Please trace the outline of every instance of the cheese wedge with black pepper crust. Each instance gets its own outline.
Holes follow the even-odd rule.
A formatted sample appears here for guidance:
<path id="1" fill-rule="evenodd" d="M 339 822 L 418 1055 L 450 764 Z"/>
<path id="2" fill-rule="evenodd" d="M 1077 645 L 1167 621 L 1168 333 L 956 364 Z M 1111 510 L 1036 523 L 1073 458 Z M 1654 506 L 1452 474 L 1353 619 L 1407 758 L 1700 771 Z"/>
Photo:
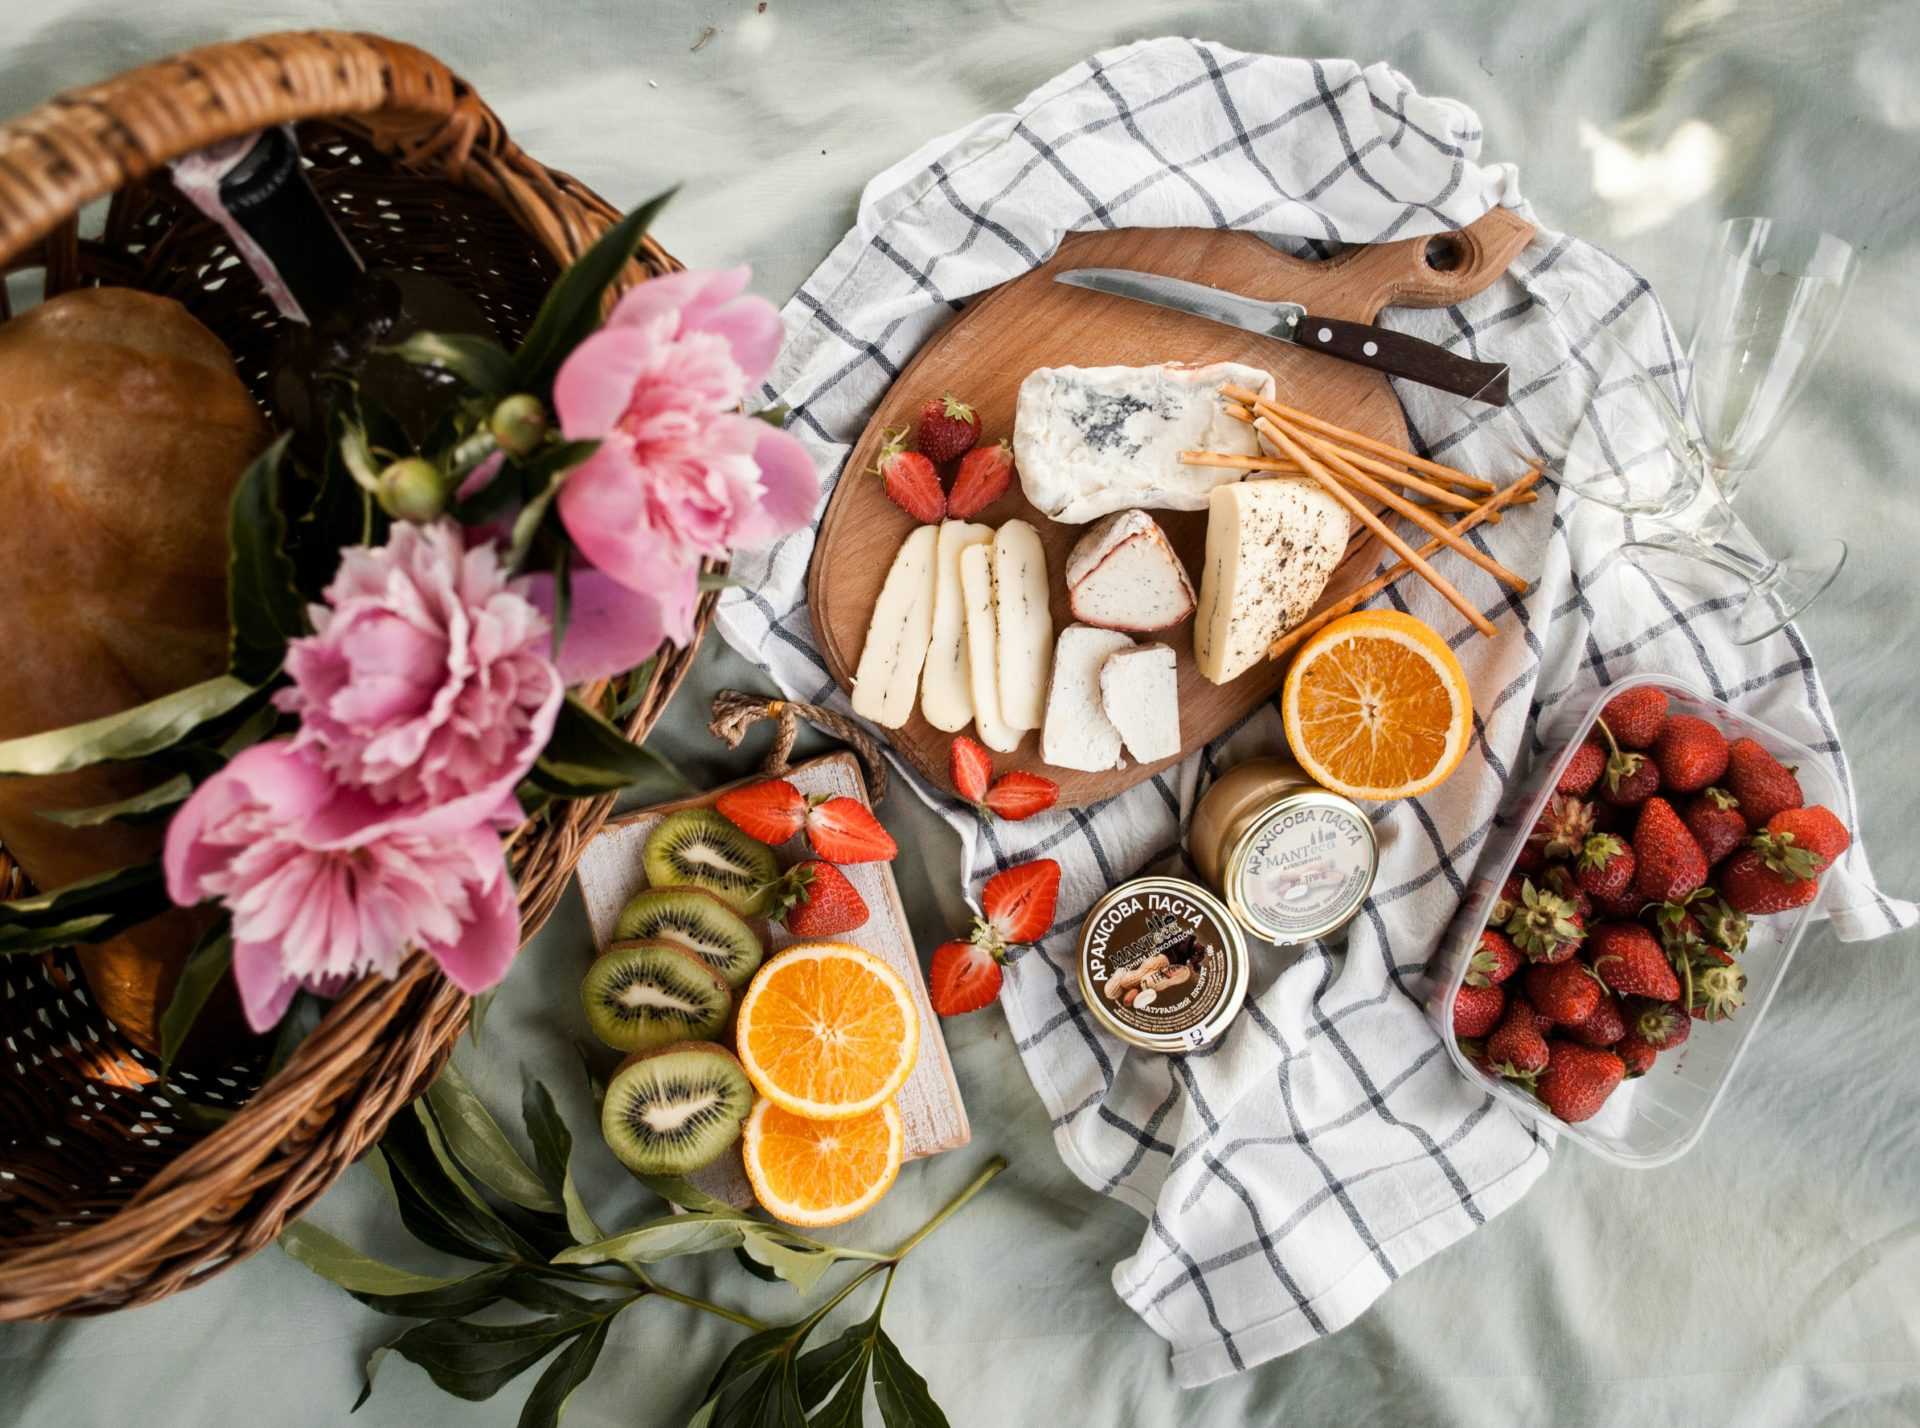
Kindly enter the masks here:
<path id="1" fill-rule="evenodd" d="M 993 582 L 993 554 L 991 541 L 966 546 L 959 551 L 958 565 L 962 591 L 966 651 L 974 726 L 980 742 L 994 752 L 1012 752 L 1021 742 L 1021 731 L 1009 727 L 1000 717 L 998 683 L 998 645 Z"/>
<path id="2" fill-rule="evenodd" d="M 1347 546 L 1351 526 L 1345 509 L 1316 483 L 1306 478 L 1283 477 L 1249 480 L 1216 487 L 1210 496 L 1206 549 L 1194 635 L 1194 656 L 1201 673 L 1215 684 L 1226 683 L 1264 660 L 1269 645 L 1308 616 Z"/>
<path id="3" fill-rule="evenodd" d="M 904 725 L 913 711 L 931 635 L 935 585 L 937 528 L 931 524 L 917 527 L 901 545 L 890 568 L 872 614 L 854 682 L 851 701 L 854 713 L 890 729 Z"/>
<path id="4" fill-rule="evenodd" d="M 1014 730 L 1038 729 L 1043 721 L 1053 645 L 1053 634 L 1045 550 L 1036 529 L 1022 520 L 1010 520 L 1000 527 L 993 540 L 993 579 L 998 650 L 998 685 L 1001 721 Z"/>

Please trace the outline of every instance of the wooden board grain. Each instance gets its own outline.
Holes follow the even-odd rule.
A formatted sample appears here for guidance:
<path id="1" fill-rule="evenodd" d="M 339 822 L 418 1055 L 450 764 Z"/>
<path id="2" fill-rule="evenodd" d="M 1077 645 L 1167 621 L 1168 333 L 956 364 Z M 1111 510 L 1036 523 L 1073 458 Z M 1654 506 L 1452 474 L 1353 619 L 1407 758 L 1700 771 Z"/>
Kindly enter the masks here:
<path id="1" fill-rule="evenodd" d="M 1273 371 L 1281 399 L 1368 435 L 1404 446 L 1408 431 L 1387 379 L 1376 372 L 1220 324 L 1053 282 L 1057 272 L 1086 267 L 1132 268 L 1197 281 L 1252 297 L 1298 301 L 1316 315 L 1370 322 L 1385 305 L 1443 306 L 1483 291 L 1507 266 L 1535 231 L 1507 210 L 1496 209 L 1460 233 L 1348 249 L 1324 263 L 1292 259 L 1248 233 L 1209 230 L 1139 229 L 1075 234 L 1043 266 L 978 298 L 919 352 L 890 389 L 849 458 L 828 504 L 809 575 L 808 595 L 815 638 L 834 678 L 850 691 L 872 609 L 894 554 L 914 524 L 870 474 L 886 427 L 911 425 L 924 401 L 951 390 L 977 405 L 987 442 L 1011 436 L 1018 386 L 1036 368 L 1236 360 Z M 1177 651 L 1183 756 L 1221 734 L 1271 696 L 1283 679 L 1284 665 L 1268 662 L 1221 687 L 1206 681 L 1192 660 L 1192 620 L 1154 636 Z M 1094 774 L 1057 769 L 1041 762 L 1037 729 L 995 765 L 1039 772 L 1061 784 L 1063 808 L 1095 803 L 1138 783 L 1177 759 Z M 977 518 L 996 526 L 1017 517 L 1035 525 L 1047 550 L 1055 631 L 1071 623 L 1062 571 L 1070 548 L 1086 527 L 1054 523 L 1029 505 L 1017 486 Z M 928 781 L 951 792 L 947 753 L 951 736 L 928 725 L 917 711 L 887 738 Z M 1378 539 L 1360 527 L 1320 601 L 1329 605 L 1368 579 L 1378 562 Z M 1198 587 L 1205 541 L 1206 512 L 1154 512 Z"/>
<path id="2" fill-rule="evenodd" d="M 937 1017 L 931 1008 L 918 956 L 889 864 L 850 865 L 843 870 L 869 907 L 871 917 L 864 926 L 836 939 L 859 946 L 882 958 L 905 980 L 921 1017 L 921 1043 L 917 1063 L 895 1100 L 903 1120 L 905 1157 L 910 1160 L 967 1145 L 971 1131 Z M 613 924 L 629 899 L 647 885 L 639 858 L 646 838 L 664 816 L 680 809 L 710 804 L 732 784 L 687 799 L 644 809 L 609 821 L 584 849 L 578 865 L 578 884 L 596 946 L 603 949 L 612 939 Z M 864 778 L 854 754 L 842 751 L 798 765 L 784 775 L 806 795 L 851 796 L 869 803 Z M 692 1179 L 706 1192 L 742 1207 L 752 1200 L 737 1149 Z M 756 923 L 773 954 L 798 941 L 780 927 Z M 803 859 L 805 852 L 797 839 L 775 851 L 783 868 Z"/>

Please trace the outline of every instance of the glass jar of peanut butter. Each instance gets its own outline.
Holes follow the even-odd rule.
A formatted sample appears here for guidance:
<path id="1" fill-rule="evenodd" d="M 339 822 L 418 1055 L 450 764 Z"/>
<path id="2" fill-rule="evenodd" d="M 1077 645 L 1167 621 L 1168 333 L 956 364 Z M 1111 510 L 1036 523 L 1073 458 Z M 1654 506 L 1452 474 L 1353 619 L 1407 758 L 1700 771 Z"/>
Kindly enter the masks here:
<path id="1" fill-rule="evenodd" d="M 1253 935 L 1281 946 L 1303 943 L 1335 932 L 1354 916 L 1371 889 L 1377 865 L 1377 847 L 1371 822 L 1355 803 L 1316 784 L 1290 758 L 1263 757 L 1240 764 L 1215 780 L 1196 807 L 1188 835 L 1188 851 L 1197 869 L 1222 898 L 1238 923 Z"/>

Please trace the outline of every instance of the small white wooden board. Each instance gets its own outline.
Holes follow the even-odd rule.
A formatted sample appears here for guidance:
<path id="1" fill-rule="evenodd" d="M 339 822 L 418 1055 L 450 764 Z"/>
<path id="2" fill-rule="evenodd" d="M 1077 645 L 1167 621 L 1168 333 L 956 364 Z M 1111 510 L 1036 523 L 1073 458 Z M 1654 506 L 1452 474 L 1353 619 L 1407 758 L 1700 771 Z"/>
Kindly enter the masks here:
<path id="1" fill-rule="evenodd" d="M 843 870 L 870 909 L 868 923 L 834 939 L 861 947 L 886 961 L 906 982 L 920 1014 L 921 1036 L 918 1062 L 895 1100 L 904 1125 L 904 1157 L 910 1160 L 967 1145 L 971 1131 L 938 1021 L 933 1011 L 891 867 L 886 862 L 846 866 Z M 577 866 L 579 886 L 597 949 L 610 944 L 615 920 L 630 898 L 646 886 L 640 850 L 656 824 L 670 812 L 711 804 L 727 787 L 692 798 L 645 809 L 609 821 L 585 848 Z M 858 760 L 849 752 L 838 752 L 798 765 L 784 774 L 804 795 L 851 796 L 869 802 Z M 691 1178 L 703 1191 L 741 1207 L 753 1202 L 737 1150 Z M 781 927 L 755 923 L 775 954 L 797 941 Z M 805 860 L 806 851 L 800 838 L 774 850 L 783 867 Z"/>

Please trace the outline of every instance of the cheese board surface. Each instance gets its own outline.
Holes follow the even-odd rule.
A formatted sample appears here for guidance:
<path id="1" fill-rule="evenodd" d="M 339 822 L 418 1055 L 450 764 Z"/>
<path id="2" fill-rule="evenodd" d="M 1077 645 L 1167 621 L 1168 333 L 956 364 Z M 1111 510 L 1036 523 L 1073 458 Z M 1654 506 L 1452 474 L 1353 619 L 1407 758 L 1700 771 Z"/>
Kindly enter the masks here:
<path id="1" fill-rule="evenodd" d="M 905 1158 L 910 1160 L 967 1145 L 971 1130 L 936 1015 L 931 1008 L 919 960 L 889 864 L 871 863 L 842 868 L 871 911 L 867 924 L 835 939 L 862 947 L 884 960 L 905 980 L 920 1015 L 921 1039 L 917 1063 L 895 1101 L 903 1121 Z M 630 898 L 648 885 L 639 859 L 647 837 L 664 816 L 681 809 L 709 805 L 735 783 L 688 799 L 647 808 L 610 820 L 585 848 L 578 864 L 578 883 L 596 949 L 611 943 L 615 920 Z M 864 779 L 855 755 L 842 751 L 800 764 L 782 774 L 806 795 L 849 796 L 869 802 Z M 736 1146 L 715 1164 L 689 1178 L 705 1192 L 743 1208 L 753 1201 Z M 755 920 L 772 956 L 798 941 L 780 927 Z M 775 849 L 782 868 L 803 860 L 805 854 L 799 839 Z"/>
<path id="2" fill-rule="evenodd" d="M 809 573 L 808 601 L 816 641 L 836 682 L 850 691 L 870 617 L 895 552 L 915 525 L 871 473 L 887 427 L 911 426 L 924 402 L 949 391 L 976 405 L 985 442 L 1012 435 L 1019 384 L 1036 367 L 1240 361 L 1273 372 L 1280 399 L 1356 431 L 1404 447 L 1409 439 L 1404 418 L 1385 375 L 1189 315 L 1056 283 L 1054 274 L 1084 266 L 1129 268 L 1197 281 L 1251 297 L 1301 302 L 1315 315 L 1370 323 L 1384 306 L 1445 306 L 1490 286 L 1534 234 L 1530 224 L 1497 208 L 1458 233 L 1349 248 L 1321 263 L 1290 258 L 1250 233 L 1217 230 L 1131 229 L 1071 235 L 1047 263 L 975 300 L 916 355 L 893 384 L 854 447 L 829 500 Z M 1097 774 L 1055 768 L 1042 761 L 1039 730 L 1028 731 L 1015 751 L 996 757 L 996 769 L 1024 769 L 1056 780 L 1064 808 L 1096 803 L 1144 780 L 1223 733 L 1272 696 L 1284 678 L 1284 663 L 1268 661 L 1224 685 L 1210 684 L 1194 664 L 1191 620 L 1142 639 L 1165 642 L 1176 651 L 1181 734 L 1179 755 Z M 1051 521 L 1026 501 L 1017 482 L 1007 495 L 972 519 L 998 526 L 1016 517 L 1036 526 L 1046 551 L 1055 632 L 1073 623 L 1062 572 L 1073 544 L 1088 527 Z M 906 724 L 885 732 L 892 745 L 930 782 L 949 792 L 948 735 L 929 724 L 916 706 Z M 1379 563 L 1378 539 L 1359 524 L 1316 609 L 1332 603 L 1367 580 Z M 1197 587 L 1205 544 L 1206 512 L 1152 511 Z"/>

